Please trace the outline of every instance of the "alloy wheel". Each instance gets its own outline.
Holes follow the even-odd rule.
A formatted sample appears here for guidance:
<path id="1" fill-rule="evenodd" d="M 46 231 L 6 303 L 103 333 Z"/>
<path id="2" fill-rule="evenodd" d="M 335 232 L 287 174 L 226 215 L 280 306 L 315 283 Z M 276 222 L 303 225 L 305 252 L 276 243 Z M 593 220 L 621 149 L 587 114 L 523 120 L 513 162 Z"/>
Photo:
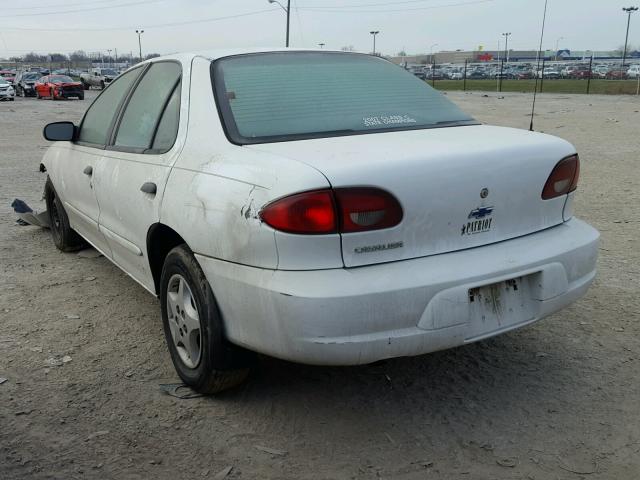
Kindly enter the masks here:
<path id="1" fill-rule="evenodd" d="M 202 355 L 202 341 L 200 320 L 193 293 L 184 277 L 179 274 L 174 274 L 170 279 L 167 286 L 167 308 L 168 322 L 174 345 L 184 365 L 194 370 L 200 362 Z"/>

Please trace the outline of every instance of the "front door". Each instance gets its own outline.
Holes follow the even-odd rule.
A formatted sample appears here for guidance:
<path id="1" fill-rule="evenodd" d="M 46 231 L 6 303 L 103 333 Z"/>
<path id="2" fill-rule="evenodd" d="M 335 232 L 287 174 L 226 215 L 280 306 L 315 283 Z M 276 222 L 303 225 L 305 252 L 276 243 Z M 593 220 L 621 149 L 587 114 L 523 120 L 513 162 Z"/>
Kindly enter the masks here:
<path id="1" fill-rule="evenodd" d="M 58 159 L 52 163 L 58 168 L 54 174 L 54 182 L 64 203 L 72 227 L 81 235 L 106 255 L 112 257 L 108 242 L 98 227 L 100 207 L 96 192 L 96 186 L 99 181 L 99 172 L 102 159 L 118 111 L 133 83 L 142 69 L 138 68 L 123 75 L 109 89 L 104 91 L 92 104 L 87 111 L 80 126 L 76 141 L 67 150 L 61 149 L 56 152 Z"/>

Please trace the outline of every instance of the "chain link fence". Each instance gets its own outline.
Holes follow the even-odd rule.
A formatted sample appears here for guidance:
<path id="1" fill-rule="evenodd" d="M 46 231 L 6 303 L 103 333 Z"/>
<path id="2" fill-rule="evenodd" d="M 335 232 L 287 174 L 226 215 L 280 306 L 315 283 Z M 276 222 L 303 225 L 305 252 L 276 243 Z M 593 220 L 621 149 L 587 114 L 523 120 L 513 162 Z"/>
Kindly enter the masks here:
<path id="1" fill-rule="evenodd" d="M 599 59 L 589 58 L 584 60 L 563 61 L 542 59 L 538 62 L 511 62 L 503 60 L 498 62 L 474 62 L 468 61 L 463 64 L 435 64 L 409 67 L 413 74 L 430 83 L 435 88 L 443 90 L 469 90 L 507 92 L 531 92 L 537 86 L 538 92 L 559 93 L 606 94 L 640 94 L 640 59 L 627 59 L 623 67 L 622 59 Z"/>

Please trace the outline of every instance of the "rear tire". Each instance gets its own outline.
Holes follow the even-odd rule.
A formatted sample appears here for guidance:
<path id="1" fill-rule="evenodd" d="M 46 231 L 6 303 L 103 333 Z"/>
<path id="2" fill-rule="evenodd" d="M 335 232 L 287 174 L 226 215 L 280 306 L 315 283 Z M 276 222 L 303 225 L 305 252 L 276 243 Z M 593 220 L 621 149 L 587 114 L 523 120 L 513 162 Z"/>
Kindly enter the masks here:
<path id="1" fill-rule="evenodd" d="M 101 81 L 100 83 L 100 87 L 103 91 L 105 87 L 105 85 L 104 81 Z"/>
<path id="2" fill-rule="evenodd" d="M 160 282 L 160 296 L 164 331 L 169 350 L 175 368 L 182 381 L 196 391 L 207 394 L 217 393 L 231 388 L 243 382 L 248 375 L 253 354 L 233 345 L 225 339 L 222 319 L 211 288 L 201 268 L 192 253 L 185 244 L 171 250 L 165 259 Z"/>
<path id="3" fill-rule="evenodd" d="M 84 82 L 82 82 L 82 85 L 84 90 L 88 90 L 90 89 L 90 85 Z"/>
<path id="4" fill-rule="evenodd" d="M 54 243 L 58 249 L 64 252 L 70 252 L 79 250 L 86 247 L 86 243 L 82 237 L 70 227 L 69 219 L 50 179 L 51 178 L 47 178 L 44 194 L 49 215 L 50 227 Z"/>

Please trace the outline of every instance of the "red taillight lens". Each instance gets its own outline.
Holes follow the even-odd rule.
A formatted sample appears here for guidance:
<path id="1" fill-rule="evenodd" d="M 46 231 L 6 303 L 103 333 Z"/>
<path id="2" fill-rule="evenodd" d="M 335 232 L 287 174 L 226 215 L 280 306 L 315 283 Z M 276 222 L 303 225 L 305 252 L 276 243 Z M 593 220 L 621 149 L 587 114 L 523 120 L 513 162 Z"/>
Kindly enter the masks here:
<path id="1" fill-rule="evenodd" d="M 546 200 L 567 194 L 573 191 L 577 188 L 580 167 L 578 155 L 573 155 L 562 160 L 555 166 L 544 187 L 542 194 L 542 199 Z"/>
<path id="2" fill-rule="evenodd" d="M 402 208 L 396 198 L 388 192 L 376 188 L 365 187 L 361 188 L 339 188 L 334 190 L 336 196 L 340 220 L 340 233 L 348 233 L 389 228 L 399 224 L 403 216 Z"/>
<path id="3" fill-rule="evenodd" d="M 273 228 L 284 232 L 300 234 L 328 234 L 337 232 L 337 225 L 333 195 L 330 189 L 297 194 L 277 200 L 265 206 L 260 213 L 262 220 Z"/>
<path id="4" fill-rule="evenodd" d="M 403 216 L 402 208 L 393 195 L 380 189 L 368 187 L 357 187 L 355 188 L 340 188 L 333 190 L 323 190 L 306 192 L 285 197 L 266 205 L 260 212 L 261 219 L 274 229 L 288 233 L 303 234 L 316 234 L 349 233 L 389 228 L 399 224 Z"/>

